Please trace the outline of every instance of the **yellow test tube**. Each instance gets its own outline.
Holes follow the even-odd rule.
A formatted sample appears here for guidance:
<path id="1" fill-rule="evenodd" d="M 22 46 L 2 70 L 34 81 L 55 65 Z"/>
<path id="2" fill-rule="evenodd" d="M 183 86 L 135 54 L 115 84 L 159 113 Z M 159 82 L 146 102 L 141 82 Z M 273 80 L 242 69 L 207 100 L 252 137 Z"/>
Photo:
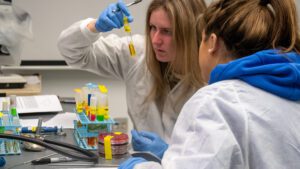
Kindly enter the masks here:
<path id="1" fill-rule="evenodd" d="M 99 89 L 101 94 L 99 96 L 98 104 L 100 111 L 98 112 L 103 112 L 104 114 L 104 118 L 105 120 L 109 119 L 110 115 L 109 117 L 108 99 L 108 89 L 103 85 L 99 85 L 98 87 Z"/>
<path id="2" fill-rule="evenodd" d="M 97 97 L 93 95 L 92 97 L 91 95 L 91 99 L 90 112 L 90 118 L 89 116 L 90 121 L 95 121 L 96 119 L 96 115 L 97 111 L 96 113 L 97 109 L 96 111 L 97 101 Z"/>
<path id="3" fill-rule="evenodd" d="M 82 92 L 82 90 L 78 88 L 77 88 L 73 90 L 75 91 L 75 93 L 76 109 L 77 113 L 82 113 L 83 111 L 84 103 L 83 99 L 84 100 Z"/>
<path id="4" fill-rule="evenodd" d="M 88 88 L 89 87 L 84 86 L 81 88 L 83 99 L 83 109 L 84 109 L 86 114 L 87 114 L 89 109 L 88 102 L 88 94 L 90 94 L 90 92 Z"/>
<path id="5" fill-rule="evenodd" d="M 128 19 L 125 15 L 123 19 L 124 23 L 124 29 L 127 34 L 128 32 L 128 42 L 130 54 L 131 56 L 135 56 L 136 54 L 136 53 L 133 42 L 131 32 L 131 28 L 129 24 Z"/>

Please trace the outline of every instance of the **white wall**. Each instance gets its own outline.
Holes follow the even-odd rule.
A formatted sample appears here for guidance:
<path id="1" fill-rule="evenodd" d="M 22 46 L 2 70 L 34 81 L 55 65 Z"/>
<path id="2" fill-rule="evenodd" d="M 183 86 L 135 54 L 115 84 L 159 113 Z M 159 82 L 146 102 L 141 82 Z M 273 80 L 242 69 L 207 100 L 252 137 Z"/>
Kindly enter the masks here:
<path id="1" fill-rule="evenodd" d="M 110 4 L 119 1 L 117 0 L 13 0 L 13 5 L 18 7 L 24 10 L 29 13 L 32 19 L 32 23 L 33 39 L 26 39 L 25 41 L 23 50 L 21 56 L 22 60 L 63 60 L 62 56 L 59 53 L 57 47 L 57 40 L 59 35 L 61 31 L 65 29 L 72 24 L 77 21 L 88 18 L 97 18 L 104 9 Z M 151 0 L 145 0 L 140 3 L 130 7 L 129 9 L 131 13 L 134 18 L 134 22 L 130 24 L 132 29 L 132 33 L 136 33 L 143 34 L 145 27 L 145 18 L 146 10 L 150 1 Z M 112 31 L 121 36 L 127 35 L 123 29 Z M 122 0 L 126 3 L 132 2 L 132 0 Z"/>

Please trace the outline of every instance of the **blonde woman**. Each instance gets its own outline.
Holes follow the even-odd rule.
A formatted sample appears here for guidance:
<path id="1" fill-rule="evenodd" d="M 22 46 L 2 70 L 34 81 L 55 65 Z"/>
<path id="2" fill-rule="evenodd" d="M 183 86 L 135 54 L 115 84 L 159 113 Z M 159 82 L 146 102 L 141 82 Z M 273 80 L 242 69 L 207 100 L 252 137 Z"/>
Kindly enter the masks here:
<path id="1" fill-rule="evenodd" d="M 123 25 L 123 15 L 126 15 L 131 22 L 132 17 L 125 5 L 122 1 L 111 5 L 101 13 L 98 19 L 87 19 L 76 23 L 62 32 L 59 38 L 58 47 L 61 53 L 69 65 L 80 68 L 89 70 L 105 77 L 111 77 L 123 80 L 126 86 L 126 91 L 128 111 L 134 126 L 138 130 L 146 130 L 151 132 L 142 132 L 132 131 L 133 137 L 133 148 L 137 150 L 150 151 L 161 157 L 167 145 L 162 139 L 168 142 L 170 138 L 175 122 L 183 105 L 192 94 L 203 85 L 199 71 L 198 58 L 198 45 L 195 26 L 197 16 L 203 12 L 206 8 L 204 0 L 153 0 L 149 6 L 147 12 L 145 37 L 140 35 L 134 35 L 133 37 L 136 53 L 136 57 L 131 57 L 128 48 L 128 44 L 127 37 L 119 37 L 112 33 L 104 38 L 100 32 L 107 32 L 115 28 L 121 28 Z M 152 140 L 149 146 L 149 140 Z"/>

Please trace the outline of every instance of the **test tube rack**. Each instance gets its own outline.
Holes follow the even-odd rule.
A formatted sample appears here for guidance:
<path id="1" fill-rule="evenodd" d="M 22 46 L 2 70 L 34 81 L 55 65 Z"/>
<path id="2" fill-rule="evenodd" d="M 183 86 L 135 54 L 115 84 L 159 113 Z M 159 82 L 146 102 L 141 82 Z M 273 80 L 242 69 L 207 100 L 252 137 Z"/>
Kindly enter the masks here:
<path id="1" fill-rule="evenodd" d="M 79 120 L 74 120 L 74 136 L 77 143 L 81 148 L 88 150 L 98 150 L 98 144 L 99 134 L 101 133 L 105 133 L 112 132 L 112 127 L 116 122 L 111 118 L 101 121 L 91 121 L 88 117 L 85 112 L 77 112 L 77 119 Z M 95 139 L 93 144 L 92 145 L 88 143 L 90 138 L 91 139 Z"/>
<path id="2" fill-rule="evenodd" d="M 12 114 L 9 110 L 1 110 L 0 108 L 0 117 L 1 115 L 0 122 L 0 133 L 4 133 L 20 135 L 20 131 L 21 127 L 18 113 L 17 113 L 13 115 Z M 0 155 L 12 155 L 21 154 L 20 142 L 18 140 L 8 139 L 0 139 Z M 2 98 L 0 99 L 1 105 L 4 100 L 10 100 L 7 98 Z"/>

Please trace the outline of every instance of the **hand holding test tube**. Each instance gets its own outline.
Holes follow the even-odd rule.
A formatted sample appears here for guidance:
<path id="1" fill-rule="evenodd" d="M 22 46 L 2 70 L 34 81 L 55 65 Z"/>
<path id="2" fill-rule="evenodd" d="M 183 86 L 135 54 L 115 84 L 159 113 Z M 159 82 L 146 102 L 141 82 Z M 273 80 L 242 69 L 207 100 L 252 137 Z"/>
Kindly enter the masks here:
<path id="1" fill-rule="evenodd" d="M 110 4 L 100 15 L 97 20 L 95 24 L 95 28 L 100 32 L 106 32 L 110 31 L 115 28 L 121 29 L 120 28 L 124 26 L 123 19 L 123 15 L 124 15 L 129 18 L 129 22 L 132 22 L 133 20 L 133 19 L 129 12 L 127 6 L 121 1 L 123 0 L 119 0 L 119 2 L 118 3 Z"/>
<path id="2" fill-rule="evenodd" d="M 128 43 L 130 54 L 131 56 L 135 56 L 136 54 L 132 39 L 131 30 L 129 23 L 133 21 L 133 19 L 128 10 L 127 7 L 131 6 L 138 3 L 142 1 L 143 0 L 136 0 L 131 3 L 125 5 L 122 0 L 119 0 L 119 2 L 114 4 L 109 5 L 101 14 L 99 18 L 97 20 L 95 24 L 95 28 L 100 32 L 107 32 L 115 28 L 120 28 L 124 25 L 125 32 L 128 33 Z"/>

